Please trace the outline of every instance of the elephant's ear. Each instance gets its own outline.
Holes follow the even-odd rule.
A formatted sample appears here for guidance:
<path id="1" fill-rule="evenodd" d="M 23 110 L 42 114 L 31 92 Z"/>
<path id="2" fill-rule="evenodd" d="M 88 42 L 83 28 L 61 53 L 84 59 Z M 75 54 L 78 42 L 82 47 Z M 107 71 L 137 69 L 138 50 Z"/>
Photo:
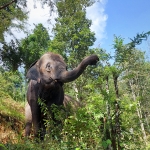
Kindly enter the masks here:
<path id="1" fill-rule="evenodd" d="M 29 79 L 35 80 L 39 82 L 40 82 L 40 76 L 39 69 L 37 65 L 38 60 L 33 63 L 31 65 L 27 73 L 26 77 Z"/>

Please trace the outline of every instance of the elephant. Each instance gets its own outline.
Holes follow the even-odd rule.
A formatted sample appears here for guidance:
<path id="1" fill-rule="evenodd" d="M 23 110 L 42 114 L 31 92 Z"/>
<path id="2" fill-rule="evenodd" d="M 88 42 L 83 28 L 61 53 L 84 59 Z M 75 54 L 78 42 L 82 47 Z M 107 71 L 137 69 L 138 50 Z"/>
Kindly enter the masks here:
<path id="1" fill-rule="evenodd" d="M 77 108 L 78 108 L 82 106 L 81 103 L 75 100 L 70 96 L 68 95 L 64 95 L 63 105 L 67 112 L 67 113 L 66 117 L 70 116 L 68 114 L 73 111 L 73 112 L 77 110 Z M 30 106 L 28 102 L 25 104 L 25 125 L 26 123 L 25 128 L 25 136 L 29 136 L 31 132 L 32 126 L 32 115 Z M 42 117 L 41 115 L 41 119 L 43 119 Z"/>
<path id="2" fill-rule="evenodd" d="M 28 106 L 26 106 L 25 113 L 26 117 L 25 134 L 25 135 L 29 137 L 32 124 L 33 124 L 33 131 L 34 137 L 38 137 L 42 140 L 44 136 L 41 132 L 46 130 L 42 117 L 42 111 L 37 99 L 41 99 L 46 105 L 49 110 L 52 104 L 59 105 L 57 106 L 63 105 L 64 101 L 64 95 L 63 84 L 69 82 L 73 81 L 79 77 L 81 75 L 88 65 L 96 65 L 97 61 L 99 61 L 99 59 L 97 55 L 93 54 L 83 59 L 79 65 L 75 68 L 74 69 L 69 71 L 67 70 L 67 66 L 61 55 L 50 52 L 48 52 L 43 55 L 42 55 L 40 59 L 31 64 L 26 76 L 29 80 L 29 82 L 27 92 L 27 98 Z"/>

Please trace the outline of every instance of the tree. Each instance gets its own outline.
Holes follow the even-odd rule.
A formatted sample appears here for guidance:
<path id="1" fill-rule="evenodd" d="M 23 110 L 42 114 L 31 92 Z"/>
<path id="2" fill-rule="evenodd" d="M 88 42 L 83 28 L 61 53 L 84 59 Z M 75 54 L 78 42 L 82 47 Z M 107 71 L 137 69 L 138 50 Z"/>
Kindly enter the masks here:
<path id="1" fill-rule="evenodd" d="M 135 48 L 135 44 L 134 46 L 130 45 L 134 43 L 124 44 L 124 40 L 120 37 L 115 37 L 114 43 L 115 55 L 115 59 L 112 65 L 109 62 L 111 57 L 106 53 L 102 50 L 98 50 L 100 62 L 98 64 L 97 68 L 92 71 L 92 79 L 88 78 L 87 84 L 83 87 L 87 97 L 88 103 L 87 107 L 93 107 L 94 102 L 90 103 L 92 99 L 98 100 L 97 92 L 99 92 L 99 102 L 102 106 L 95 113 L 99 112 L 99 113 L 103 114 L 100 118 L 101 124 L 100 128 L 103 146 L 107 149 L 115 149 L 119 150 L 125 148 L 131 149 L 142 148 L 146 147 L 148 142 L 147 137 L 147 133 L 149 130 L 149 113 L 148 109 L 149 105 L 149 101 L 148 101 L 150 84 L 149 79 L 149 62 L 146 62 L 143 52 Z M 103 97 L 103 104 L 101 101 L 100 97 Z M 144 106 L 147 105 L 147 107 Z"/>
<path id="2" fill-rule="evenodd" d="M 78 64 L 81 59 L 85 56 L 87 51 L 88 51 L 90 46 L 92 46 L 95 40 L 94 34 L 90 29 L 91 24 L 91 20 L 87 19 L 86 16 L 86 7 L 88 7 L 92 5 L 93 1 L 89 0 L 85 1 L 75 0 L 65 0 L 63 1 L 58 1 L 56 4 L 57 9 L 58 13 L 58 18 L 56 18 L 56 23 L 54 29 L 53 27 L 54 34 L 54 38 L 50 46 L 50 49 L 56 51 L 62 55 L 66 58 L 67 58 L 68 62 L 71 63 L 69 67 L 71 68 Z"/>
<path id="3" fill-rule="evenodd" d="M 11 40 L 11 42 L 9 43 L 3 42 L 3 45 L 1 49 L 0 48 L 1 58 L 2 62 L 6 70 L 6 68 L 10 70 L 15 71 L 17 70 L 19 66 L 24 65 L 26 71 L 32 63 L 37 60 L 38 60 L 41 55 L 42 54 L 47 51 L 48 46 L 50 41 L 50 38 L 47 30 L 42 24 L 38 24 L 37 26 L 36 24 L 34 31 L 33 29 L 33 33 L 29 35 L 25 38 L 20 41 L 16 40 L 17 41 Z"/>
<path id="4" fill-rule="evenodd" d="M 25 1 L 21 0 L 16 1 L 16 0 L 15 1 L 11 0 L 13 1 L 7 0 L 1 0 L 0 3 L 0 42 L 4 41 L 4 32 L 7 32 L 9 34 L 14 34 L 11 32 L 11 28 L 23 29 L 24 27 L 25 21 L 27 18 L 27 12 L 25 8 L 26 8 L 26 0 Z"/>
<path id="5" fill-rule="evenodd" d="M 22 58 L 23 63 L 25 66 L 26 71 L 32 63 L 40 58 L 41 54 L 42 54 L 47 51 L 48 46 L 50 42 L 50 38 L 49 34 L 47 30 L 42 24 L 37 24 L 39 25 L 35 25 L 35 29 L 34 29 L 32 34 L 30 34 L 25 38 L 21 40 L 21 45 L 20 43 L 21 51 L 22 55 L 23 53 Z"/>
<path id="6" fill-rule="evenodd" d="M 135 46 L 135 45 L 139 43 L 138 41 L 139 39 L 141 44 L 142 39 L 140 39 L 140 36 L 137 36 L 131 43 L 124 45 L 123 43 L 123 39 L 119 37 L 115 37 L 115 42 L 114 47 L 116 51 L 115 64 L 120 71 L 120 79 L 122 82 L 127 84 L 124 84 L 124 91 L 130 98 L 130 105 L 134 105 L 135 109 L 134 115 L 137 119 L 139 124 L 141 128 L 141 136 L 139 132 L 139 137 L 142 136 L 146 146 L 147 144 L 147 137 L 145 128 L 144 121 L 145 116 L 142 115 L 145 114 L 142 110 L 142 104 L 145 99 L 146 94 L 150 95 L 145 91 L 149 91 L 150 86 L 149 85 L 149 79 L 148 81 L 149 75 L 147 66 L 147 62 L 145 61 L 144 52 L 140 52 L 142 51 L 136 49 Z M 135 133 L 136 131 L 136 129 L 132 129 L 134 130 Z"/>
<path id="7" fill-rule="evenodd" d="M 17 41 L 11 40 L 11 42 L 9 43 L 4 42 L 2 48 L 0 48 L 1 59 L 3 64 L 3 68 L 10 70 L 14 72 L 18 70 L 18 68 L 22 63 L 22 55 L 21 50 L 19 46 L 19 42 L 16 40 Z"/>

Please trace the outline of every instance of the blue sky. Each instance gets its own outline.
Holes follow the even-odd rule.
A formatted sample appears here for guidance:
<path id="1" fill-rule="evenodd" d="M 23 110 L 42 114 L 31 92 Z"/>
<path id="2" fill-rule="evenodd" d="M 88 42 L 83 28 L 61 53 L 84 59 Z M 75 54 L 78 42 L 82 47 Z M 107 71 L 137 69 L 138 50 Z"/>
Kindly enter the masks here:
<path id="1" fill-rule="evenodd" d="M 106 26 L 105 29 L 106 37 L 102 39 L 102 43 L 101 47 L 107 50 L 108 51 L 112 51 L 113 38 L 115 36 L 113 35 L 120 36 L 125 39 L 125 43 L 131 42 L 129 38 L 131 38 L 135 37 L 137 33 L 147 32 L 150 31 L 150 0 L 109 0 L 106 2 L 105 9 L 105 13 L 107 16 Z M 145 51 L 148 51 L 148 41 L 144 42 L 143 43 L 143 44 L 139 46 L 138 47 Z"/>

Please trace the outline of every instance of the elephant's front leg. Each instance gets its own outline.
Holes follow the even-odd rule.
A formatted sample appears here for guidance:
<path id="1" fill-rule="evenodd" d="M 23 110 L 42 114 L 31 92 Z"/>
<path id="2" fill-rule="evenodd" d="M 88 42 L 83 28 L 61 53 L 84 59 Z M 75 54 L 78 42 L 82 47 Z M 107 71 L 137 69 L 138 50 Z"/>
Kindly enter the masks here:
<path id="1" fill-rule="evenodd" d="M 31 100 L 30 105 L 32 114 L 32 118 L 33 128 L 34 136 L 38 138 L 40 135 L 40 125 L 41 127 L 40 123 L 41 119 L 40 121 L 41 117 L 41 114 L 39 104 L 38 106 L 37 101 L 33 100 Z"/>
<path id="2" fill-rule="evenodd" d="M 42 112 L 41 116 L 40 123 L 40 139 L 43 140 L 44 140 L 44 139 L 46 132 L 45 119 L 44 121 L 45 115 L 44 116 Z"/>
<path id="3" fill-rule="evenodd" d="M 41 114 L 40 107 L 38 104 L 38 96 L 39 86 L 38 82 L 34 80 L 30 80 L 27 93 L 27 99 L 28 103 L 30 106 L 32 117 L 33 129 L 34 135 L 35 137 L 39 137 L 40 125 Z"/>

